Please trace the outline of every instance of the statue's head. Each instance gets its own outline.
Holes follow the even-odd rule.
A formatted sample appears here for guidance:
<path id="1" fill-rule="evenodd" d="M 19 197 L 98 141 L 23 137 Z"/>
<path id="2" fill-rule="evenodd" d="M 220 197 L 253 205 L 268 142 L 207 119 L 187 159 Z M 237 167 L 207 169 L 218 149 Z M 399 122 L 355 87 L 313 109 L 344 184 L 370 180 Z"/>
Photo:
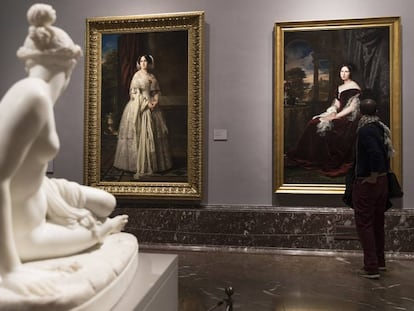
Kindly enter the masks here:
<path id="1" fill-rule="evenodd" d="M 17 55 L 20 59 L 24 60 L 26 64 L 26 68 L 30 68 L 37 63 L 46 67 L 56 67 L 62 69 L 68 69 L 73 67 L 77 60 L 82 54 L 81 47 L 75 44 L 67 33 L 58 27 L 52 26 L 56 19 L 56 12 L 50 5 L 44 4 L 35 4 L 28 9 L 27 18 L 30 25 L 28 35 L 25 40 L 23 46 L 18 49 Z"/>

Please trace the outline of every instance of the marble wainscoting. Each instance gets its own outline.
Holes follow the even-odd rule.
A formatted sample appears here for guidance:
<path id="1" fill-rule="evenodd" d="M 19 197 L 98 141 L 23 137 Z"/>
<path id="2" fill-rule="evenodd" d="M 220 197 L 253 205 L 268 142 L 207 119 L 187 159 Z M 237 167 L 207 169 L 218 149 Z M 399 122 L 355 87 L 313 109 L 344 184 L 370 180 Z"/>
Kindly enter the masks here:
<path id="1" fill-rule="evenodd" d="M 115 214 L 121 214 L 125 213 L 129 215 L 129 222 L 125 230 L 137 236 L 141 248 L 208 247 L 219 247 L 279 250 L 342 251 L 360 251 L 360 246 L 354 226 L 353 211 L 349 208 L 338 208 L 255 206 L 194 206 L 190 205 L 180 206 L 171 205 L 167 206 L 150 203 L 144 205 L 131 202 L 122 204 L 115 210 Z M 392 253 L 401 254 L 414 252 L 414 210 L 406 209 L 392 209 L 386 212 L 386 250 Z"/>

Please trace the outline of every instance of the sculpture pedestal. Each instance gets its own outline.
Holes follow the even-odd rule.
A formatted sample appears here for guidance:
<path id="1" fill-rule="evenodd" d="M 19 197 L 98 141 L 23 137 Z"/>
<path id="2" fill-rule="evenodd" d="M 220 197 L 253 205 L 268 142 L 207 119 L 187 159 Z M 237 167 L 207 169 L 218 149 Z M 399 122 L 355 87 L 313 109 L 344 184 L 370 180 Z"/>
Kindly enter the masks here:
<path id="1" fill-rule="evenodd" d="M 137 271 L 131 284 L 121 299 L 111 311 L 139 311 L 143 310 L 148 311 L 178 311 L 178 255 L 143 253 L 139 253 L 139 265 Z"/>
<path id="2" fill-rule="evenodd" d="M 92 310 L 109 311 L 119 301 L 133 280 L 138 264 L 138 242 L 133 234 L 117 233 L 107 237 L 101 245 L 76 255 L 53 259 L 29 262 L 23 265 L 48 273 L 53 272 L 56 276 L 53 281 L 59 291 L 57 297 L 41 297 L 21 296 L 0 285 L 0 311 L 41 311 L 45 310 L 52 311 L 70 310 L 83 311 Z"/>

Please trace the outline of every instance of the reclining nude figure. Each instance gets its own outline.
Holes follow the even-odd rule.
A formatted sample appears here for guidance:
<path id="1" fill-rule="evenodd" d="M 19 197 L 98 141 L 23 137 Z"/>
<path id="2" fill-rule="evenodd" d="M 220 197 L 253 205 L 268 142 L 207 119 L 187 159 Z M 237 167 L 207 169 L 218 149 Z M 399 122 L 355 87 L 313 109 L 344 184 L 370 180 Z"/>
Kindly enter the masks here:
<path id="1" fill-rule="evenodd" d="M 47 4 L 35 4 L 28 10 L 27 15 L 30 24 L 29 33 L 23 45 L 17 52 L 17 56 L 24 61 L 28 76 L 12 85 L 0 102 L 0 270 L 0 285 L 22 295 L 45 297 L 56 295 L 57 290 L 53 283 L 54 271 L 44 271 L 26 267 L 22 262 L 73 255 L 102 242 L 107 235 L 121 231 L 129 219 L 124 215 L 108 218 L 117 203 L 113 195 L 101 190 L 60 179 L 50 179 L 45 176 L 48 162 L 53 159 L 59 149 L 59 140 L 55 127 L 54 104 L 67 86 L 76 61 L 82 54 L 81 50 L 62 29 L 52 26 L 56 18 L 55 10 Z"/>

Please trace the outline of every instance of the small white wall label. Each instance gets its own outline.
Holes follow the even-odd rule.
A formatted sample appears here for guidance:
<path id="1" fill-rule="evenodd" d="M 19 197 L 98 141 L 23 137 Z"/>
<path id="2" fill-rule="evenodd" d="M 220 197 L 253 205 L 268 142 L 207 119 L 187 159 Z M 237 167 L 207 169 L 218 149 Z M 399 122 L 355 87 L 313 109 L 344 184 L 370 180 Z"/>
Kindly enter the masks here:
<path id="1" fill-rule="evenodd" d="M 228 137 L 227 129 L 214 129 L 213 135 L 213 139 L 216 141 L 225 141 L 229 138 Z"/>

